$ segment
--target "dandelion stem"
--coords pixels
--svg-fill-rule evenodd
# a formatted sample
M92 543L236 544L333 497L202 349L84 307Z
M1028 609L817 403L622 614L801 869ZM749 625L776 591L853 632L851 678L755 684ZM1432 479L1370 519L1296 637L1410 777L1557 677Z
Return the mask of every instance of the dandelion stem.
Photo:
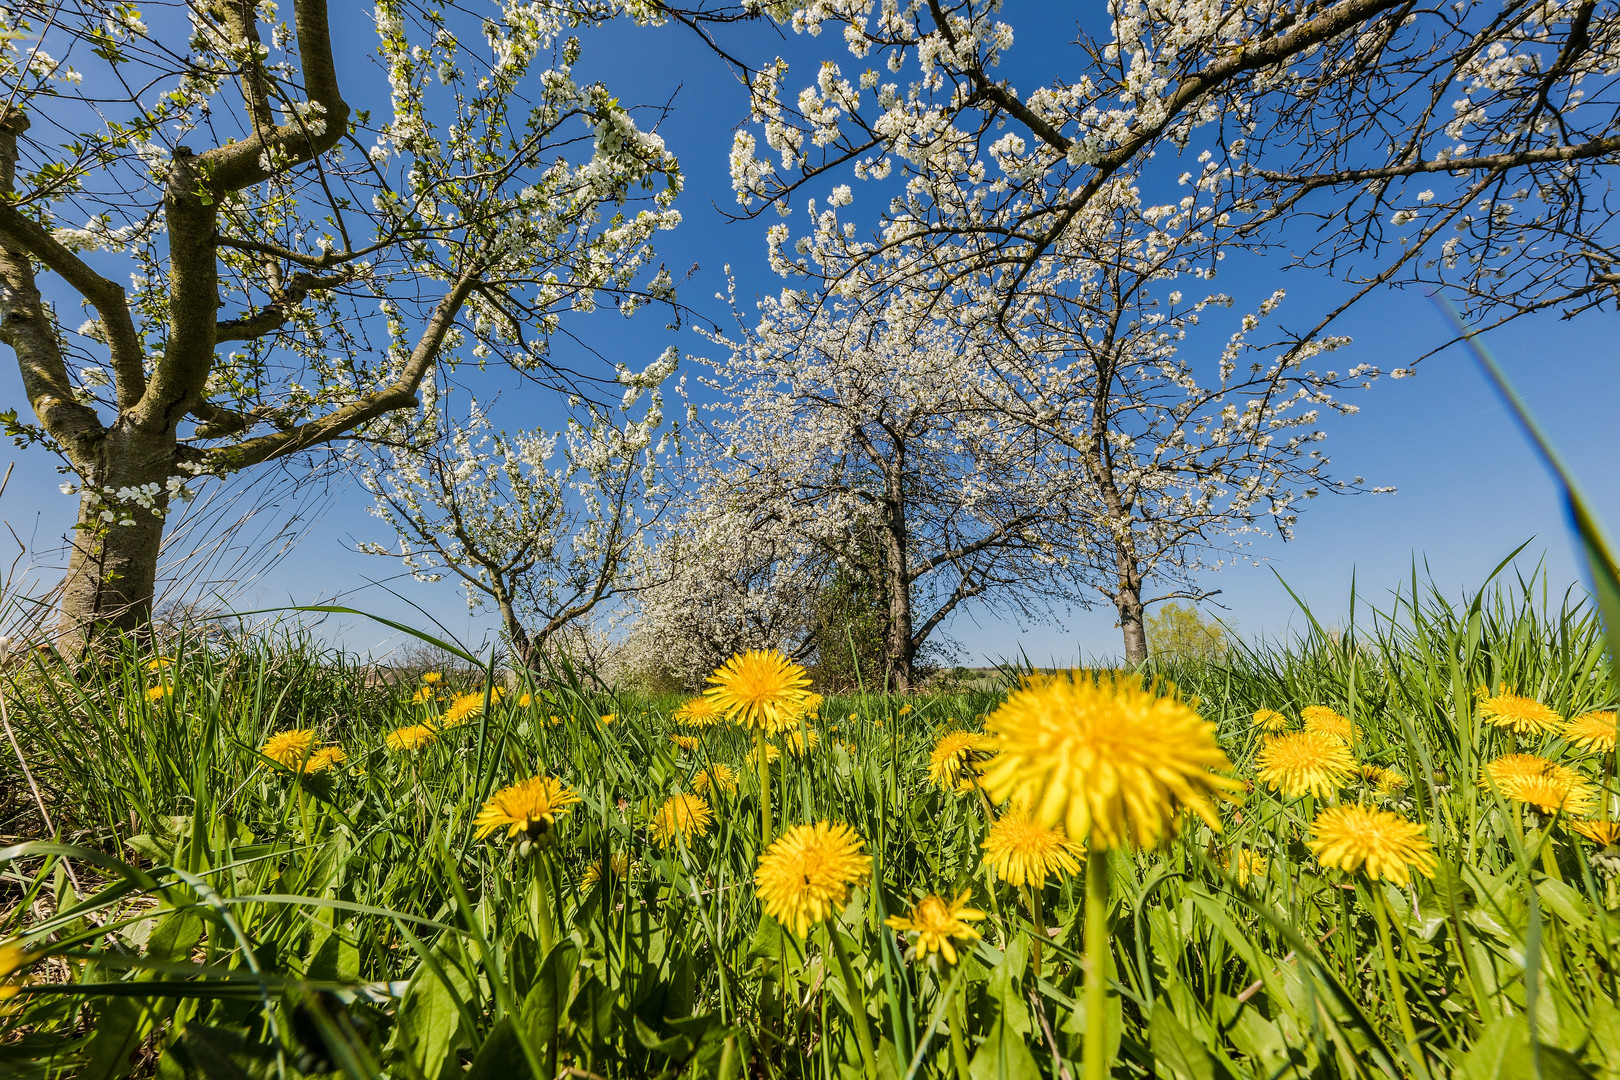
M1372 882L1370 888L1374 901L1372 906L1383 955L1385 971L1398 1021L1408 1048L1415 1060L1421 1060L1421 1050L1404 993L1404 989L1395 957L1390 928L1391 917L1381 883Z
M756 758L759 784L761 833L760 848L762 853L771 841L770 776L766 742L763 730L757 728L755 732L756 746Z
M1046 936L1044 924L1041 888L1033 884L1026 887L1026 894L1033 925L1031 956L1033 974L1036 979L1040 979L1042 964L1043 946Z
M876 1080L877 1074L874 1046L865 1004L864 984L856 980L851 959L836 924L832 923L827 926L828 935L832 940L853 1021L854 1029L866 1076L870 1080Z
M967 985L965 980L953 980L962 984L958 987L947 987L947 992L951 995L949 1003L950 1043L954 1064L958 1080L970 1080L970 1067L966 1049L967 1026L964 1001Z
M1083 1040L1083 1080L1106 1080L1109 1064L1106 1058L1106 983L1109 954L1108 928L1106 922L1109 898L1107 850L1093 847L1089 852L1087 860L1084 939L1085 947L1085 987L1084 991L1085 1025Z

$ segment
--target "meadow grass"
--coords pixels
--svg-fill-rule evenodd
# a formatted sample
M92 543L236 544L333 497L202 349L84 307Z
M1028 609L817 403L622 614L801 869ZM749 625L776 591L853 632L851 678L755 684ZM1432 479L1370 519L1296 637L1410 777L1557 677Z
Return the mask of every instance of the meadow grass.
M1025 891L995 880L981 858L991 804L929 781L929 753L944 732L979 729L999 695L830 696L810 723L817 745L769 766L774 830L824 819L853 826L873 864L841 912L799 937L763 915L753 887L761 843L752 737L730 726L687 731L670 719L681 698L599 692L567 677L543 686L377 684L355 660L296 639L176 644L163 662L133 653L80 673L37 655L5 672L6 715L20 754L5 753L3 878L0 965L12 971L0 1001L0 1072L22 1076L447 1077L1079 1077L1085 1032L1100 1032L1115 1077L1620 1077L1620 1010L1616 1006L1620 852L1478 784L1482 765L1510 751L1539 753L1575 768L1611 804L1614 753L1587 753L1556 735L1519 736L1482 722L1479 691L1508 687L1568 717L1616 705L1600 627L1585 604L1544 596L1536 580L1494 584L1454 603L1415 579L1380 610L1359 603L1346 627L1307 626L1297 638L1234 650L1224 661L1159 665L1160 689L1196 703L1251 790L1220 810L1221 832L1190 818L1166 850L1092 859L1110 886L1098 925L1109 947L1100 1017L1084 1001L1085 873ZM1353 754L1378 779L1351 778L1328 799L1286 798L1253 780L1260 708L1297 718L1308 705L1336 709L1363 729ZM1422 824L1438 858L1433 874L1405 886L1323 868L1306 847L1313 816L1329 802L1374 804ZM498 789L541 772L562 779L581 799L532 843L476 834L473 818ZM919 958L885 922L928 894L962 895L987 915L955 964ZM712 764L735 770L737 791L708 787L713 826L688 838L653 831L657 810ZM299 776L259 752L275 734L305 729L348 754L334 770ZM431 720L443 726L417 750L389 748L389 733ZM442 723L459 696L463 723Z

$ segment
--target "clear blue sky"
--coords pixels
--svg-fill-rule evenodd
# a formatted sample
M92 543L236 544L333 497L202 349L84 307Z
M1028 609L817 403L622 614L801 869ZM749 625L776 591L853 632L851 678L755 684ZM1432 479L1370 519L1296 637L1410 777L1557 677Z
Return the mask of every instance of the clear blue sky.
M1399 488L1394 495L1319 498L1307 506L1291 544L1258 537L1245 553L1265 565L1236 564L1209 579L1242 634L1281 634L1302 621L1274 569L1327 620L1343 617L1353 573L1364 595L1376 602L1408 577L1414 559L1426 563L1436 582L1453 592L1478 583L1513 547L1530 540L1522 566L1544 557L1555 591L1580 580L1553 486L1465 352L1455 349L1424 362L1416 378L1383 382L1355 398L1361 415L1331 423L1328 446L1337 473ZM724 308L711 298L723 285L722 266L732 264L745 297L781 287L764 266L763 222L728 222L721 212L734 207L726 166L733 132L747 112L743 92L722 66L676 27L643 31L623 26L589 36L581 69L585 76L603 79L625 103L662 104L673 95L675 113L659 128L687 174L682 227L658 238L659 255L678 279L693 264L699 268L681 298L723 320ZM1561 323L1555 314L1520 322L1494 335L1491 345L1584 483L1601 516L1620 526L1620 484L1612 403L1620 399L1620 370L1614 355L1620 316L1604 312ZM382 579L470 643L490 640L493 620L468 617L459 589L397 579L397 566L349 551L353 539L391 540L356 486L339 489L298 548L236 601L239 608L326 601L341 594L344 603L421 625L428 620L366 579ZM948 627L970 657L994 659L1024 651L1038 661L1107 656L1121 648L1109 609L1064 614L1056 625L1016 626L982 615L957 618ZM1335 367L1367 360L1386 370L1405 365L1449 335L1432 303L1417 294L1391 294L1369 300L1337 329L1356 339ZM53 458L0 445L0 467L17 462L0 514L43 563L73 518L74 500L59 493ZM606 356L641 368L669 343L702 354L707 344L691 332L670 333L654 311L627 321L608 311L573 322L572 329ZM1007 71L1025 89L1066 68L1069 30L1052 12L1062 6L1011 4L1004 15L1019 33ZM1302 273L1281 274L1277 266L1247 265L1220 286L1244 294L1283 285L1300 320L1329 303L1338 287ZM825 34L812 49L755 24L729 39L753 57L782 51L797 61L838 42ZM398 637L371 624L329 619L321 632L361 650L385 648ZM526 398L515 377L491 373L478 387L503 391L502 407L520 411L526 423L548 403ZM376 68L347 78L346 94L358 107L387 107ZM334 5L343 39L369 42L372 31L361 5ZM4 406L25 404L8 350L0 374ZM789 80L795 88L813 71L805 64ZM65 312L77 307L59 290L52 295Z

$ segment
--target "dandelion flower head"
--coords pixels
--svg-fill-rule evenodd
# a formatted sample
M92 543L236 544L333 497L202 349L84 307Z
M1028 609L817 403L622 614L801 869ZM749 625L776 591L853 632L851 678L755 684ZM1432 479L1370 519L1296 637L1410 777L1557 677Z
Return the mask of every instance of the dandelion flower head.
M424 673L421 677L421 682L429 686L437 684L442 681L442 673L434 671Z
M929 895L917 902L906 916L890 916L885 921L887 927L907 935L917 958L926 959L933 953L938 953L949 965L957 962L956 942L969 942L979 939L979 934L969 923L985 919L985 912L966 906L970 893L964 891L953 902L936 895Z
M145 696L149 702L157 702L172 694L173 690L172 685L166 683L152 686L145 691Z
M796 724L808 694L809 678L803 667L774 650L750 650L733 656L719 667L708 679L710 685L704 694L726 718L747 728L761 730L768 734L778 734Z
M945 734L936 742L929 755L928 776L930 781L945 791L971 792L977 783L981 766L994 756L994 741L982 733L953 731Z
M781 745L796 756L804 756L807 751L815 749L819 742L819 733L812 729L804 729L794 728L781 735Z
M1583 775L1575 770L1537 755L1520 753L1501 756L1485 765L1479 786L1488 790L1494 790L1506 799L1531 806L1543 813L1583 814L1592 809L1596 801L1596 792Z
M1236 852L1235 858L1228 859L1228 868L1237 879L1240 886L1247 886L1253 879L1265 880L1269 875L1269 864L1266 858L1250 848L1243 848Z
M571 806L581 801L577 794L555 777L535 776L503 788L495 793L482 807L474 820L477 838L482 839L502 828L507 828L510 838L526 834L532 839L544 836L551 831L557 817L565 815Z
M1280 733L1286 730L1289 724L1288 718L1280 712L1269 709L1260 709L1253 714L1253 721L1255 725L1265 732L1272 734Z
M317 774L334 770L348 760L348 755L342 747L334 745L315 750L308 758L303 767L303 772L307 774Z
M1047 826L1064 823L1068 836L1100 848L1158 845L1167 837L1181 808L1193 808L1213 830L1221 828L1208 800L1226 795L1241 785L1217 772L1231 767L1215 740L1215 728L1186 703L1144 686L1135 676L1069 674L1031 679L1011 694L986 722L998 756L985 769L983 786L998 803L1014 799L1027 802L1036 821Z
M1353 804L1328 807L1317 815L1307 845L1323 866L1350 872L1363 872L1372 880L1391 880L1403 886L1408 885L1412 869L1431 878L1438 861L1423 826L1394 813Z
M30 964L27 955L20 943L14 940L0 945L0 1003L19 994L26 979L20 975Z
M1566 820L1565 826L1593 843L1606 847L1610 847L1620 845L1620 822L1612 820Z
M1337 738L1346 743L1358 742L1362 733L1358 725L1353 724L1348 718L1327 706L1306 706L1301 712L1304 730Z
M707 792L711 787L727 793L735 793L738 786L738 779L736 771L726 764L716 763L696 774L693 779L693 786L700 793Z
M678 833L688 844L708 832L713 823L712 813L706 800L699 795L691 794L677 794L669 797L654 815L652 832L659 843L668 847Z
M701 748L702 744L701 738L691 735L675 734L671 736L671 741L680 749L684 751L695 751Z
M421 704L433 700L434 696L434 689L430 686L420 686L413 694L411 700L413 704Z
M628 856L621 852L616 852L608 857L595 859L586 868L581 879L581 888L589 889L605 877L618 880L622 880L628 877L630 866Z
M1356 767L1348 745L1338 738L1312 731L1301 731L1276 736L1265 741L1256 757L1256 777L1274 791L1279 791L1288 799L1310 794L1324 799L1343 785Z
M791 827L772 843L760 858L755 877L756 891L766 913L801 938L813 925L827 919L847 902L850 887L865 880L870 874L871 860L862 850L863 842L848 824L824 821Z
M1485 698L1478 706L1480 717L1492 725L1506 729L1518 734L1548 733L1557 730L1564 722L1564 718L1553 709L1532 698L1501 692Z
M438 722L440 729L450 729L466 724L474 717L481 713L484 707L485 695L481 690L457 696L445 710Z
M1617 740L1617 712L1604 710L1584 713L1566 722L1563 728L1563 735L1566 740L1588 752L1614 752Z
M392 751L414 751L431 744L438 739L438 731L428 724L416 724L397 729L388 733L385 739L386 747Z
M279 733L268 738L261 748L261 753L284 769L297 770L309 758L314 745L315 733L313 729L299 729Z
M683 703L672 713L672 719L679 725L690 728L706 728L719 724L724 720L724 716L717 706L709 698L700 695L692 698Z
M1001 814L990 828L983 844L985 862L1000 879L1015 887L1032 886L1043 887L1049 875L1060 879L1079 871L1078 856L1084 853L1084 846L1066 835L1061 827L1045 827L1035 819L1026 803L1015 802Z

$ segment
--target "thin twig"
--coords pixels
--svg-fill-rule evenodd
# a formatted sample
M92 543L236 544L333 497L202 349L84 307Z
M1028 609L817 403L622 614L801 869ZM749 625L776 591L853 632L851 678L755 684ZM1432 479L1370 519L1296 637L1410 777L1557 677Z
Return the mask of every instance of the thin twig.
M1056 1063L1062 1080L1074 1080L1056 1042L1054 1033L1045 1014L1044 1008L1036 991L1032 989L1028 994L1053 1058ZM1102 1018L1095 1018L1087 1016L1086 1020L1087 1024L1102 1022Z

